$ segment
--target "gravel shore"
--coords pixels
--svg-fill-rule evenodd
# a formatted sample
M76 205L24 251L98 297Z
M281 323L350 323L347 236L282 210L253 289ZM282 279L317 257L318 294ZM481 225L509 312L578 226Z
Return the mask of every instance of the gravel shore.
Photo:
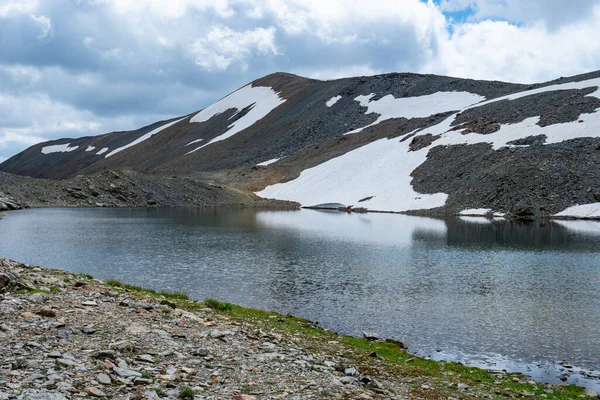
M424 399L525 398L574 399L596 395L571 386L552 386L532 382L522 375L494 374L453 363L440 363L406 354L401 342L385 342L374 337L350 338L315 327L310 321L263 311L247 309L214 300L199 302L190 300L183 294L159 293L111 280L103 282L84 275L32 266L0 258L0 399L55 400L83 398L138 399L233 399L242 400L265 399Z

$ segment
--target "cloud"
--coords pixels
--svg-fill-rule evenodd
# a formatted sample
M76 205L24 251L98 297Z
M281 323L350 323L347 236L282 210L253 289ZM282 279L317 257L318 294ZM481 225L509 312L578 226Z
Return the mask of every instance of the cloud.
M552 30L565 24L569 24L587 18L591 10L598 5L598 0L577 0L576 3L561 0L442 0L440 4L440 10L454 12L471 9L470 21L479 21L489 18L507 20L511 22L530 24L541 22L545 23L548 29Z
M564 0L353 0L74 0L0 0L0 157L8 157L36 140L96 134L116 130L133 129L163 119L187 114L200 109L235 89L257 78L276 71L288 71L318 79L325 79L390 72L423 72L474 78L534 82L600 69L600 44L592 40L600 30L600 0L578 0L576 7Z
M439 38L438 54L427 64L422 67L423 71L477 79L493 79L516 82L531 83L554 79L560 76L573 75L600 68L600 42L587 40L600 30L600 6L596 6L585 20L564 25L552 31L543 21L520 27L505 21L495 21L487 20L456 25L452 33Z
M192 45L191 51L195 57L195 63L206 71L219 70L226 70L232 63L236 62L240 63L243 70L247 68L245 60L255 52L261 55L277 55L278 53L275 43L275 29L272 27L266 28L258 28L241 32L235 31L227 27L221 26L213 26L204 37L195 41Z

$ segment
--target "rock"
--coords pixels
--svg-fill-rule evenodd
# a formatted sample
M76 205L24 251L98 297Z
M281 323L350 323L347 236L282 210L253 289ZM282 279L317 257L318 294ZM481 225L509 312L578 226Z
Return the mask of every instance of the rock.
M102 390L96 387L92 386L86 388L86 393L91 396L98 397L105 397L106 395Z
M116 357L116 355L115 351L109 350L99 350L101 351L96 351L93 355L94 358L102 360L107 359L113 359L113 361Z
M351 367L352 368L347 368L344 370L344 374L348 376L355 376L359 374L357 370L355 368Z
M101 373L96 377L96 380L100 383L104 385L108 385L112 384L112 380L111 379L107 374Z
M598 393L594 392L596 391L590 390L589 389L584 391L585 395L592 398L598 398Z
M35 313L38 315L45 317L53 318L57 316L57 312L49 308L43 308L39 310Z
M257 397L253 395L243 394L240 394L233 396L233 399L236 400L257 400Z
M142 378L142 374L136 371L131 370L117 367L116 366L112 369L116 374L123 378L138 377Z
M89 335L93 334L97 332L97 329L92 325L88 325L90 326L86 326L81 329L82 332Z
M59 351L52 351L46 356L49 358L56 358L54 359L60 358L62 357L62 353Z
M81 304L85 306L97 307L98 305L99 304L92 300L85 300L87 301L83 301Z
M150 363L154 363L154 360L152 356L147 354L142 354L144 355L139 355L134 358L138 361L140 361Z
M34 289L35 287L34 285L22 279L17 275L7 271L0 273L0 293L4 293L13 292L20 290L25 290Z
M375 341L379 340L380 336L373 332L363 332L363 337L368 340L371 341Z
M34 389L26 389L16 400L67 400L69 399L60 393L52 392L45 389L38 390Z

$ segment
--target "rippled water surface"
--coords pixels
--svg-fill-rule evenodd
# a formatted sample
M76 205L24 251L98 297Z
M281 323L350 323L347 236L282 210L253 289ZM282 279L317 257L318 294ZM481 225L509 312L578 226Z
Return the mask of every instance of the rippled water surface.
M600 361L600 222L572 221L519 224L474 218L436 219L384 214L351 214L314 211L268 212L185 209L88 209L40 209L9 212L0 223L0 255L24 262L88 273L100 278L115 278L154 289L183 291L198 299L213 297L242 305L279 311L305 317L337 331L356 335L373 330L382 336L400 339L408 343L412 352L438 359L452 359L496 369L518 370L554 383L563 372L555 362L565 360L592 376L591 380L576 372L568 380L599 391Z

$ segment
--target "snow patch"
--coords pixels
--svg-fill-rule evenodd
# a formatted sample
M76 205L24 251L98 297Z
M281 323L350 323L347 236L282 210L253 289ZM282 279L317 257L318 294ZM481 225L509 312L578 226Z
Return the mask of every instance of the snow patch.
M258 166L267 166L276 162L280 160L282 158L277 158L269 160L256 164Z
M64 144L56 145L46 146L41 149L41 153L45 154L58 153L67 152L71 152L80 147L76 146L70 147L70 143L66 143L68 144Z
M136 145L148 139L152 136L173 125L181 121L187 117L180 118L181 119L167 123L147 133L130 143L124 146L118 148L112 151L104 157L107 158L112 156L126 149Z
M326 106L329 107L331 107L337 103L342 97L343 96L339 95L334 97L333 97L326 102Z
M596 203L593 203L581 205L576 205L568 208L554 215L560 217L566 217L589 218L600 218L600 202Z
M85 151L88 152L92 151L97 147L93 146L88 146Z
M427 151L409 152L408 141L402 142L397 139L380 139L336 158L327 161L315 167L302 171L298 178L289 182L272 185L257 193L260 197L283 199L297 201L306 207L326 203L339 203L347 205L357 205L356 199L364 198L366 194L374 196L368 203L369 209L383 211L403 211L441 207L445 204L447 197L445 193L431 194L420 194L414 191L411 184L412 178L409 174L426 160Z
M205 139L200 138L202 139L197 139L193 141L186 144L185 146L188 146L193 144L198 143L204 140Z
M359 95L354 100L359 102L361 106L368 108L365 114L375 113L380 115L376 121L366 126L347 133L345 134L355 133L359 132L370 126L376 125L386 120L394 118L421 118L428 117L435 114L455 110L459 110L465 107L486 99L482 96L467 92L437 92L430 95L402 98L396 98L392 95L387 95L378 100L370 100L375 96L374 92L368 95Z
M103 148L95 154L97 155L101 155L105 153L110 149L106 147L104 148Z
M492 211L491 209L484 208L480 208L478 209L467 209L460 211L459 215L470 216L484 216Z
M240 89L201 111L190 120L191 123L199 123L207 121L213 117L231 109L236 109L236 112L230 119L235 117L240 111L248 107L252 107L245 115L228 126L228 130L223 134L212 139L203 145L187 153L187 155L213 143L227 139L252 125L266 116L274 109L286 101L286 99L279 97L280 93L276 92L270 87L264 87L248 85Z

